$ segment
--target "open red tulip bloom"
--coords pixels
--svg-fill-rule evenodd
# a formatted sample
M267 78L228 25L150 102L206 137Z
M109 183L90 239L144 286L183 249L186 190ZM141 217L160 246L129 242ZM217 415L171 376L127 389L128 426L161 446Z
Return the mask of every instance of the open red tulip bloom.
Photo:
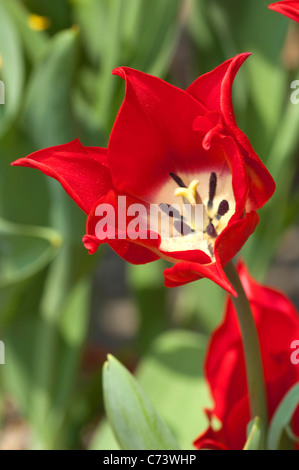
M186 91L175 87L157 78L126 67L116 68L113 73L123 78L126 83L126 93L111 134L108 149L83 147L78 140L71 143L42 150L16 161L14 165L33 167L58 180L73 199L88 215L87 232L83 240L90 253L94 253L101 243L107 243L124 259L135 264L147 263L162 257L171 262L174 266L164 271L166 287L174 287L205 277L209 278L231 293L236 294L221 268L238 252L258 223L257 209L263 206L276 189L273 180L244 135L237 126L233 110L231 93L233 81L241 65L250 54L245 53L237 56L197 79ZM118 196L127 196L127 206L136 203L165 205L169 208L175 203L194 200L203 205L204 223L201 233L194 227L187 236L162 238L159 232L155 238L149 232L136 239L125 228L117 226L115 240L109 236L109 226L106 238L99 239L94 231L99 219L95 209L102 204L112 204L118 216Z
M299 1L297 0L283 0L285 1L280 1L269 5L269 8L297 22L299 22Z
M213 411L206 411L211 424L208 430L195 441L195 446L199 449L222 449L239 450L244 447L246 440L246 432L247 426L250 421L249 398L246 382L246 369L241 336L237 316L231 299L227 299L224 322L213 334L208 351L205 366L205 372L215 404ZM251 306L259 336L267 394L269 416L270 420L282 399L292 386L299 382L299 366L292 364L291 357L292 352L291 344L299 338L299 315L292 303L281 293L273 289L260 285L250 277L244 264L239 263L238 270L240 277ZM292 429L295 435L299 436L299 405L293 418ZM220 430L214 431L213 426L213 416L217 418L222 426Z

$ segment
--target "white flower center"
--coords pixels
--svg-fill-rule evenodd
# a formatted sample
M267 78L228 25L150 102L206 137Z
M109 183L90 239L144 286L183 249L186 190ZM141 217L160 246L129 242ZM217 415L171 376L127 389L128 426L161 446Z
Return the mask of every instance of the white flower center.
M204 172L198 176L185 174L180 177L173 173L170 174L173 181L168 183L159 194L159 199L164 198L167 194L167 200L173 202L172 204L160 204L160 207L166 206L171 218L172 230L170 237L162 237L160 248L162 251L169 252L196 250L202 250L214 260L214 247L216 239L227 225L229 220L235 211L235 202L232 185L232 176L228 169L222 169L222 171ZM182 209L187 205L189 209L186 216L183 210L179 212L175 208L179 203ZM201 222L199 225L196 217L196 211L199 206L201 210ZM169 197L169 192L171 186L172 192L172 196ZM173 182L178 186L174 189ZM189 182L188 187L184 182ZM193 176L197 176L196 180Z

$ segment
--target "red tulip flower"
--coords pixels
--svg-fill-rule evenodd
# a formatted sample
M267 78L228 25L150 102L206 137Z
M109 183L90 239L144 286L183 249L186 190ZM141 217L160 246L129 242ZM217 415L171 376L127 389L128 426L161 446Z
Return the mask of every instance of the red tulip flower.
M285 0L283 1L279 1L270 5L269 6L270 9L282 14L283 15L297 22L299 22L299 1L297 0Z
M226 308L224 322L214 333L210 342L205 365L205 372L215 404L213 411L207 411L208 416L211 423L209 429L195 441L195 446L199 448L240 450L244 447L246 440L246 429L250 420L249 399L246 381L246 372L242 341L237 317L232 301L228 298ZM250 277L244 264L239 263L238 270L241 280L250 303L256 324L260 342L267 394L269 418L271 419L280 402L293 385L299 382L299 365L291 360L293 351L291 347L292 343L299 340L299 315L292 303L281 293L273 289L260 285ZM295 435L299 436L299 406L293 418L292 429ZM221 430L214 430L212 424L216 417L221 425Z
M83 147L78 140L68 144L42 150L16 161L14 165L33 167L58 180L73 199L88 214L87 233L83 240L90 253L94 253L101 243L107 243L124 259L134 264L144 264L164 257L174 265L164 271L166 287L174 287L205 277L210 278L229 292L236 293L223 272L223 267L238 252L258 223L257 209L263 206L276 189L272 178L252 148L247 138L238 127L234 116L231 92L234 79L241 65L250 54L245 53L227 61L212 71L200 77L185 91L171 85L157 78L126 67L116 68L113 73L123 78L126 83L126 93L111 134L108 149ZM171 210L175 203L203 204L203 227L197 228L190 220L177 219L174 208L172 212L173 231L177 236L162 237L159 230L144 230L136 237L136 230L119 222L122 214L138 202L148 209L152 203ZM105 236L97 237L96 228L100 219L98 207L114 207L116 228L108 223ZM188 235L181 235L182 227L189 229ZM126 202L119 204L120 196L126 196ZM134 219L131 212L129 222Z

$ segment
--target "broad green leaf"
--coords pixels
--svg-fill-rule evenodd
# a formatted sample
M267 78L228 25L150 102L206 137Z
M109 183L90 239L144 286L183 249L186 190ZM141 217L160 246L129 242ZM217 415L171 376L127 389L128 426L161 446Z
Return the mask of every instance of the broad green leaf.
M166 333L157 338L147 355L140 365L137 372L137 378L156 407L159 413L171 429L177 440L181 449L188 450L194 449L192 443L199 434L206 430L209 424L204 408L213 408L208 388L203 373L203 364L206 351L207 340L204 336L187 331L179 330L174 330Z
M249 425L249 429L248 436L246 443L243 450L261 450L261 437L260 420L259 418L255 418Z
M116 440L110 425L107 420L102 420L98 426L92 438L91 442L89 446L89 450L119 450L120 448Z
M146 392L160 415L170 428L177 440L181 449L188 450L194 450L192 443L199 434L206 430L209 424L204 408L213 408L207 385L203 376L202 367L206 346L206 338L201 335L181 330L175 330L165 333L156 339L145 358L141 362L136 373L137 380ZM92 444L92 448L105 449L105 444L109 450L117 448L117 444L104 420L95 433Z
M155 410L151 402L137 381L113 356L109 356L103 368L103 380L104 400L106 412L116 438L123 450L174 450L178 449L178 445L171 432Z
M286 441L284 443L282 447L282 439L286 439L285 432L286 434L286 429L291 422L293 416L299 404L299 382L292 387L283 399L275 413L271 421L268 434L268 439L267 446L268 450L278 450L285 447Z

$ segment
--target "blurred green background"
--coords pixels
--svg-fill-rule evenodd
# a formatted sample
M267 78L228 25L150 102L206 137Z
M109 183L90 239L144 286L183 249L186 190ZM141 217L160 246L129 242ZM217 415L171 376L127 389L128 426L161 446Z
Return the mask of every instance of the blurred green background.
M163 261L139 267L126 264L107 247L91 258L80 242L85 232L85 216L66 195L58 183L33 170L9 167L11 162L38 149L67 142L78 137L84 145L107 146L110 131L124 94L124 85L121 79L110 76L113 67L125 65L156 75L184 89L198 76L238 53L250 51L254 54L241 69L234 86L234 103L238 122L277 182L277 191L270 203L260 212L261 223L242 252L253 274L260 280L270 279L279 284L281 268L285 285L294 285L294 264L298 275L298 215L299 199L298 176L299 106L291 105L291 81L299 78L299 33L297 25L267 9L269 2L261 0L81 0L0 0L0 79L5 83L5 104L0 106L0 338L5 344L6 365L0 365L0 448L68 449L89 448L112 450L116 445L109 427L104 420L101 386L101 371L107 352L112 352L131 370L136 370L139 381L183 448L192 449L192 441L207 425L202 408L209 405L209 397L202 375L202 362L209 335L222 317L224 293L217 286L206 280L168 291L163 285ZM296 301L296 285L290 293Z

